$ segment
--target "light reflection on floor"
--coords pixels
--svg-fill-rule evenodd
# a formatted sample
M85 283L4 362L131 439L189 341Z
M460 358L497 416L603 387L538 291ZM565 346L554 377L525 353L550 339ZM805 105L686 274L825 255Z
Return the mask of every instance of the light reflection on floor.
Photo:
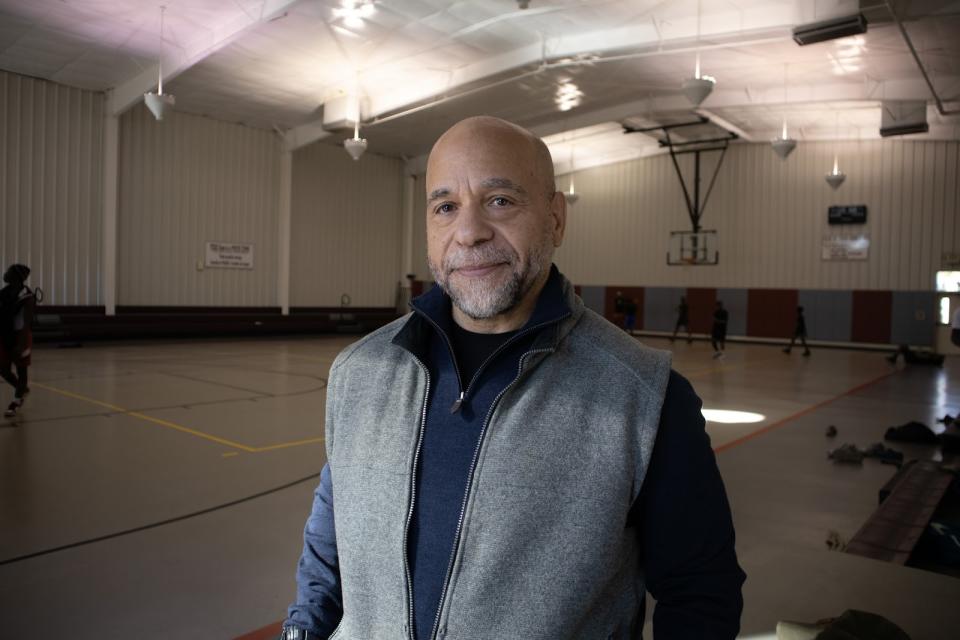
M752 412L703 408L702 413L705 419L710 422L729 424L738 424L755 423L760 422L766 419L766 415Z

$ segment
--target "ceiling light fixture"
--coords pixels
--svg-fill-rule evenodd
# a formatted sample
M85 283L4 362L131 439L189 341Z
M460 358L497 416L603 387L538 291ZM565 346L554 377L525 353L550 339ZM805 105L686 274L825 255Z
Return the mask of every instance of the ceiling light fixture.
M359 117L355 121L354 134L353 138L348 139L344 141L344 147L349 155L356 161L363 155L367 148L367 140L359 137Z
M784 161L795 148L797 143L795 139L789 137L787 128L786 115L784 112L782 124L782 132L780 137L774 139L771 143L773 149L778 156ZM784 104L787 105L787 89L788 65L784 64Z
M345 25L352 28L360 28L364 26L364 19L369 18L376 12L373 0L342 0L342 7L333 9L334 17L342 19Z
M839 110L836 113L836 128L835 151L833 167L832 171L825 176L825 180L833 189L837 189L845 180L846 174L840 171L838 165L838 155L837 148L839 137Z
M700 105L712 91L716 83L715 79L709 76L701 75L700 62L700 53L699 48L696 53L695 72L694 77L686 79L682 84L682 91L688 100L692 103L694 107L699 107ZM701 7L698 0L697 11L697 42L699 47L700 31Z
M163 74L162 67L163 51L164 29L164 15L166 7L161 5L160 10L160 51L158 61L158 93L148 92L144 94L144 102L157 121L162 120L166 108L175 106L175 97L171 94L163 94Z

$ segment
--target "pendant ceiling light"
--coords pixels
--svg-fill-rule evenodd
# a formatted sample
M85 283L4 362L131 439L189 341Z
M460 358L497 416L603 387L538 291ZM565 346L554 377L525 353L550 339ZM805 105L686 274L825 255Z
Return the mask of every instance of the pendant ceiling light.
M367 148L367 140L359 137L359 113L355 123L354 134L353 138L348 139L344 141L344 146L348 154L356 161L363 155Z
M702 76L700 68L700 53L698 48L696 53L695 72L694 77L686 79L682 84L682 90L684 94L694 107L699 107L701 104L712 91L716 83L715 79L709 76ZM697 11L697 41L699 46L701 9L699 0L698 0Z
M575 193L574 176L574 150L572 142L570 148L570 183L567 191L563 192L563 195L568 204L573 205L579 200L579 194Z
M163 72L162 67L164 32L164 20L165 6L160 6L160 52L158 62L158 93L148 92L144 94L144 101L146 106L158 121L163 119L164 113L167 107L173 107L175 103L175 97L171 94L163 94Z
M775 138L771 143L772 147L775 152L781 159L785 160L795 148L797 143L795 139L789 137L787 128L786 115L784 113L782 124L782 131L780 137ZM787 105L787 80L788 76L787 69L787 65L784 65L784 104Z
M839 170L837 146L839 138L839 112L837 112L836 119L836 131L835 150L833 168L831 172L825 175L825 179L830 186L834 189L837 189L845 180L846 174Z

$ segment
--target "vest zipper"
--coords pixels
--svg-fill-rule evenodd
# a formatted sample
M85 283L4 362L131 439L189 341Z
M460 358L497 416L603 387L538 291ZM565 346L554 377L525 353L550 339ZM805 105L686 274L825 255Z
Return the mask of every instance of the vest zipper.
M538 349L524 353L519 362L517 375L494 399L485 417L468 475L467 489L463 500L455 534L453 550L449 562L431 636L431 640L436 638L441 612L449 585L449 579L458 548L466 506L470 492L477 460L492 414L500 399L520 378L525 360L528 356L538 353L549 353L554 349ZM411 353L414 359L427 376L427 385L422 408L421 423L411 476L411 497L403 539L404 565L408 591L408 637L412 640L414 624L412 579L409 568L408 535L415 505L418 461L423 441L429 397L430 381L429 371L420 359ZM469 388L489 362L512 342L522 336L552 324L560 322L570 316L569 312L560 317L538 324L519 333L505 343L485 360L468 384L468 389L464 389L452 344L446 334L437 323L424 313L420 313L421 317L430 323L446 343L451 356L460 391L460 395L451 408L451 413L456 413L461 407Z
M409 640L413 640L413 629L414 623L412 579L409 566L408 541L408 533L414 510L416 495L417 473L418 461L422 445L425 427L431 382L429 371L420 359L411 354L426 376L426 387L422 407L419 433L413 462L410 485L410 501L403 538L403 554L405 575L408 589L407 608L407 636Z
M450 353L458 383L458 388L460 392L459 398L451 405L450 413L457 413L461 407L465 397L465 392L454 350L450 341L446 333L442 330L440 326L424 313L420 312L421 317L430 323L445 342Z
M468 476L467 488L463 500L455 534L453 549L448 565L433 627L430 636L430 640L436 640L439 627L440 619L448 589L453 566L459 547L466 507L471 493L474 474L478 458L492 415L500 400L515 384L521 377L524 365L528 357L534 354L553 352L552 347L525 352L520 358L516 377L495 397L486 415L474 453ZM553 322L552 321L539 326L544 326ZM534 327L529 330L533 330L539 327Z
M451 408L451 413L457 413L466 399L467 394L485 368L499 355L508 347L521 338L552 324L557 323L567 318L571 314L567 313L559 317L522 330L502 344L489 355L482 363L468 383L466 389L463 389L459 371L451 342L447 341L449 347L461 390L459 398L454 403Z

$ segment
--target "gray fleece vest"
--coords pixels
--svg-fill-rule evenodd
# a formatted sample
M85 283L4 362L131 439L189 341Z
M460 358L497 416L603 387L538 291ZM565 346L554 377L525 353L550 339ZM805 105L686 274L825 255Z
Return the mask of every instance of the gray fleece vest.
M645 593L636 529L626 527L627 514L639 492L650 458L670 369L670 353L645 347L584 306L566 281L565 290L572 315L544 333L523 358L517 378L496 403L477 460L445 600L441 607L438 640L577 640L637 638ZM408 320L408 315L373 333L341 352L331 369L326 406L326 449L333 480L335 523L344 615L332 638L347 640L410 640L411 598L406 563L406 536L413 499L415 460L429 389L428 371L410 352L391 342Z

